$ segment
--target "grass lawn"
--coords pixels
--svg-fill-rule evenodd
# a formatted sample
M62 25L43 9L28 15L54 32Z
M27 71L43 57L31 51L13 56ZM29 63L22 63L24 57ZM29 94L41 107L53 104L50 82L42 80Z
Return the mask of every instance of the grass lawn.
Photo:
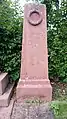
M55 119L67 119L67 101L52 101L50 105L50 106L54 113Z

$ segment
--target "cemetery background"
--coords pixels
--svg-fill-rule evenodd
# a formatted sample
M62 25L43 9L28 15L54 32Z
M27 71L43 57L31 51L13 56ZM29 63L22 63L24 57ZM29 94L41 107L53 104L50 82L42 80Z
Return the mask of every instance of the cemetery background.
M54 96L54 99L58 99L59 96L61 100L64 99L66 100L67 92L67 84L66 84L62 82L67 82L67 31L67 19L66 21L67 15L67 1L63 1L60 8L59 9L58 3L53 0L48 1L46 0L42 2L44 3L42 4L46 4L47 8L47 23L48 29L48 40L49 60L49 75L52 85L56 86L57 88L55 89L54 87L55 92L53 96ZM14 2L16 3L12 5L11 1L9 0L8 2L7 0L5 1L1 0L0 3L0 71L4 71L9 73L11 80L16 80L16 82L19 78L20 66L20 61L21 47L22 29L23 28L22 21L23 21L21 7L20 10L20 15L18 12L18 4L17 0Z

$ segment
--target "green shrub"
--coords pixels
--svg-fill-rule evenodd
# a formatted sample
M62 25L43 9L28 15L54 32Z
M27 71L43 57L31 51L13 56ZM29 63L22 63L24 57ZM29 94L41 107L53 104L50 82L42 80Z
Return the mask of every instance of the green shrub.
M49 76L52 77L56 77L60 79L60 81L62 81L67 82L67 18L66 20L67 16L67 6L66 8L67 4L67 0L66 2L62 2L61 7L58 9L53 9L51 16L51 18L49 15L48 19L49 17L48 26L48 42L49 58Z
M12 4L10 0L4 0L6 1L1 0L0 5L0 70L3 71L8 72L12 78L14 80L15 80L19 79L20 69L20 62L21 48L22 30L22 26L21 24L23 19L22 18L20 14L18 14L18 8L16 4L15 3L15 8ZM55 8L55 5L54 0L50 0L49 2L46 0L47 10L48 33L48 42L49 64L49 74L50 78L58 77L60 80L61 81L67 82L67 0L66 2L62 2L61 7L58 9L59 8ZM16 1L17 3L17 0Z
M6 0L7 1L2 2L2 4L0 4L0 22L1 20L0 25L0 70L3 71L8 72L14 81L15 80L19 78L20 66L20 62L21 46L21 39L22 35L21 20L22 20L20 16L18 14L16 9L12 7L9 7L12 5L11 2Z

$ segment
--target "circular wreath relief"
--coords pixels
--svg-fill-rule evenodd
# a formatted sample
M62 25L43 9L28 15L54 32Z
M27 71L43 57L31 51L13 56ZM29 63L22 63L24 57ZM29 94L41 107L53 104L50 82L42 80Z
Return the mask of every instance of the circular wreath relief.
M38 25L42 22L42 17L41 13L37 10L31 10L28 15L28 21L30 24L35 26ZM32 16L36 14L38 18L37 20L31 19Z

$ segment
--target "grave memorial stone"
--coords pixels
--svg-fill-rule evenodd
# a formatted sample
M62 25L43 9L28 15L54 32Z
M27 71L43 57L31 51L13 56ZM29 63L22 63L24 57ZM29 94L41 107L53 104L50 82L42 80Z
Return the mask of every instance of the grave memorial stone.
M30 4L26 4L24 10L24 16L23 33L22 50L21 62L21 66L20 79L17 88L16 93L17 99L23 97L21 98L28 97L43 97L45 101L51 101L52 97L52 88L50 84L50 82L48 78L48 60L47 43L47 31L46 14L46 6L45 6L41 4L28 3Z

